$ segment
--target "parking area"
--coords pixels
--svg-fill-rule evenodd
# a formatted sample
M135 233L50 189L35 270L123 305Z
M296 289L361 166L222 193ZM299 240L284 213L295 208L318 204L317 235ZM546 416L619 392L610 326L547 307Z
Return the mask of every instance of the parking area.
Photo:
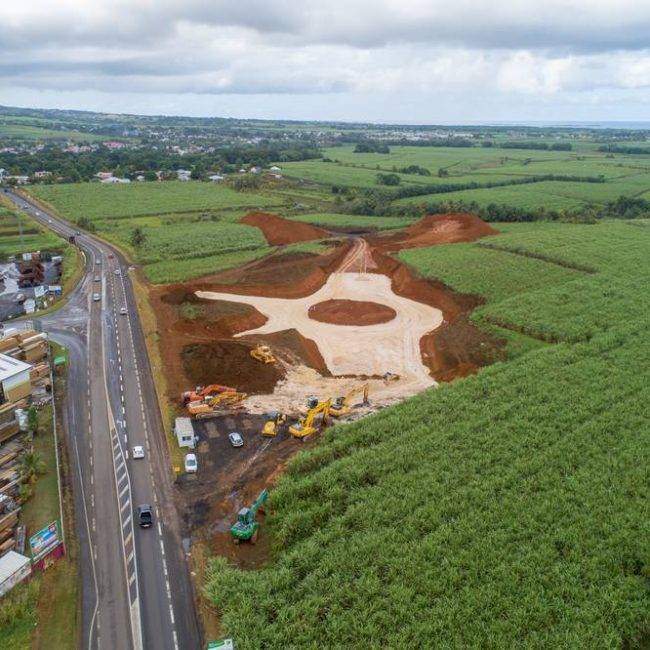
M198 441L195 450L186 449L186 453L196 453L198 460L198 471L194 473L180 473L176 481L177 494L184 527L183 535L204 543L213 551L229 557L238 564L255 566L263 553L264 542L254 546L247 544L234 546L229 533L230 526L236 521L238 512L242 507L250 504L264 488L269 486L281 472L290 456L298 449L311 445L311 441L301 442L288 434L286 427L282 427L277 436L270 438L260 435L266 418L261 415L232 412L207 419L193 420L193 425ZM240 433L245 443L240 447L233 447L227 435L234 431Z

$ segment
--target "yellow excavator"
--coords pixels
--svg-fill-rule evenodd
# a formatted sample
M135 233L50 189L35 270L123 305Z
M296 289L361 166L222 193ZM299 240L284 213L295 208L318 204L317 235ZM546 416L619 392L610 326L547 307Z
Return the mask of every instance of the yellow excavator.
M352 400L355 395L362 393L363 395L363 400L362 404L365 405L369 403L368 397L369 393L369 384L367 383L362 385L354 387L344 396L335 399L330 409L330 414L335 417L340 417L350 412L352 405Z
M260 344L250 350L251 357L263 363L268 364L275 363L276 360L269 346Z
M262 436L267 437L275 437L279 431L279 428L286 423L287 417L285 414L276 411L268 414L268 419L265 423L262 430Z
M188 414L200 417L214 413L219 406L233 405L238 403L247 397L247 394L233 391L218 394L205 400L191 401L187 406Z
M292 436L301 439L308 437L327 424L331 406L331 398L326 401L319 402L312 406L304 417L297 423L289 427L289 431ZM322 413L322 417L318 427L314 425L315 418Z

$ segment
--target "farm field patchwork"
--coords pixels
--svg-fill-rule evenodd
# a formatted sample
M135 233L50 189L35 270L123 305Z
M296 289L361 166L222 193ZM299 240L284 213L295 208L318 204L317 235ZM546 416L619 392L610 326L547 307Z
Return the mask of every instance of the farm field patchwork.
M52 205L64 217L74 221L83 216L89 217L98 233L127 252L133 261L142 265L145 275L151 282L158 283L181 281L235 267L268 254L273 251L258 228L236 223L248 211L244 206L256 202L279 203L284 199L264 197L254 194L237 192L226 187L205 183L171 182L161 183L137 183L119 186L94 184L45 185L29 188L34 195ZM136 229L139 233L139 240L133 239Z
M619 195L638 196L650 191L650 157L617 155L613 157L592 150L583 152L506 150L496 148L392 147L389 154L354 154L351 145L324 149L324 157L331 161L314 160L283 164L286 175L326 186L336 185L366 189L381 188L376 179L377 172L390 173L410 165L417 165L429 170L431 176L399 174L402 185L436 185L506 181L548 174L584 177L605 177L605 183L591 183L571 181L543 181L531 185L494 188L484 188L410 197L396 201L397 205L407 203L418 205L433 201L452 200L475 201L481 205L500 203L527 208L573 209L588 203L603 203L616 199ZM442 169L444 176L437 175Z

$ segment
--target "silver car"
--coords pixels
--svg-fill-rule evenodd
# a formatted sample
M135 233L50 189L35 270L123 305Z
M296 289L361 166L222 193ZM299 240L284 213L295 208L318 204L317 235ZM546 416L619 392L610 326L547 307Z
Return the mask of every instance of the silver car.
M239 447L243 446L244 442L244 441L240 433L236 432L232 432L227 435L229 436L228 437L230 442L233 447Z

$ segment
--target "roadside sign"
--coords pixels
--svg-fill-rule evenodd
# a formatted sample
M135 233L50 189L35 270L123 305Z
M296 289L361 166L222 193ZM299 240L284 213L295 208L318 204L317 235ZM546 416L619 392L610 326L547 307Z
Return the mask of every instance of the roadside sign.
M232 639L229 638L216 641L211 641L208 643L207 650L234 650L234 644Z
M30 537L29 541L33 561L36 562L46 555L58 545L60 541L58 526L58 521L54 521Z

